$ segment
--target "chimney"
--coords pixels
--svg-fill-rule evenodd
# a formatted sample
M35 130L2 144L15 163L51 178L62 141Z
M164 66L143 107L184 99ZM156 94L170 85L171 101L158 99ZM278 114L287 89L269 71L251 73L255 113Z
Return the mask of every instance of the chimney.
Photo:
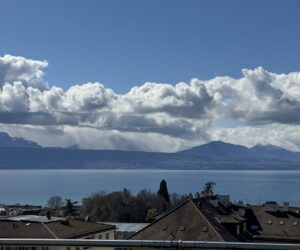
M276 201L266 201L266 203L264 205L265 211L268 212L276 212L278 209L278 205Z
M289 210L289 202L283 202L283 212L288 212Z
M46 216L48 220L51 220L51 215L50 211L47 211L47 212Z
M60 221L61 224L68 226L69 224L69 220L68 219Z
M246 210L244 207L239 207L238 210L238 214L243 217L245 216Z

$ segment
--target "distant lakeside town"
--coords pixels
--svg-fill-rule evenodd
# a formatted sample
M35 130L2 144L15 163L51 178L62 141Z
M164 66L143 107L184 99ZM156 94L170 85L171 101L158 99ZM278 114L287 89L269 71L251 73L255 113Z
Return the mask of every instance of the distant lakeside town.
M0 238L53 238L63 239L74 238L97 239L123 239L146 240L163 240L241 242L275 242L279 243L294 242L300 242L300 207L290 206L288 201L279 204L275 201L265 201L262 205L252 204L244 204L243 201L232 202L229 195L214 194L215 183L211 181L206 183L202 190L194 194L181 195L175 194L169 194L166 181L162 179L157 192L142 190L134 196L128 189L110 193L100 192L82 199L82 205L75 201L57 196L50 197L46 206L22 205L2 205L0 209Z

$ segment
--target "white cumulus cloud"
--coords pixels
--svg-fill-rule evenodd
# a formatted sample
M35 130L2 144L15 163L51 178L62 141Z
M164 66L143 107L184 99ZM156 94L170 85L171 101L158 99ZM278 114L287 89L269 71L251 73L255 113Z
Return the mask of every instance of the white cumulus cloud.
M270 143L286 147L295 150L300 150L300 145L297 141L300 133L298 126L300 119L300 72L294 72L286 74L279 74L270 72L260 67L252 70L244 69L240 78L226 76L205 80L193 79L188 83L181 82L174 85L158 83L146 83L140 86L133 87L128 93L120 95L98 82L74 85L67 90L57 87L49 87L43 78L47 62L6 55L0 58L0 118L1 128L13 135L22 136L28 139L35 140L46 146L65 146L73 144L77 144L83 148L104 148L111 149L115 148L154 151L174 151L217 139L248 145L259 143ZM239 121L239 126L231 128L222 128L222 122L225 118ZM213 126L218 123L218 127Z

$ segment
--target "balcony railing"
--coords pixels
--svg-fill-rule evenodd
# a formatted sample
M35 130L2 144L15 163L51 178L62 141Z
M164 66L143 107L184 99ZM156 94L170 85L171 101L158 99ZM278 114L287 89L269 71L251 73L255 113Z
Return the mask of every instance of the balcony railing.
M173 249L218 249L249 250L253 249L268 250L300 250L300 244L288 244L266 243L251 243L229 242L218 242L196 241L171 241L149 240L98 240L76 239L8 239L2 238L0 241L0 247L9 247L13 246L20 247L89 247L122 248L150 248Z

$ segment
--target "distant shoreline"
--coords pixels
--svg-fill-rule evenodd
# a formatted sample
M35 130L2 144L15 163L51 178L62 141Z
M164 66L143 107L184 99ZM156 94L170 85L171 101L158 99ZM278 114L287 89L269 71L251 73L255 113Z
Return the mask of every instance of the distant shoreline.
M173 169L163 169L155 168L151 169L145 168L134 168L136 169L130 168L110 168L112 169L106 168L86 168L88 169L82 168L50 168L52 169L46 168L28 168L24 169L12 168L0 168L0 171L10 171L8 170L17 171L107 171L109 172L114 171L118 172L119 171L146 171L150 172L154 171L167 172L167 171L174 172L193 172L191 171L199 172L197 171L210 172L214 171L217 172L277 172L281 173L288 172L300 172L300 170L296 169L287 169L283 170L279 169L226 169Z

